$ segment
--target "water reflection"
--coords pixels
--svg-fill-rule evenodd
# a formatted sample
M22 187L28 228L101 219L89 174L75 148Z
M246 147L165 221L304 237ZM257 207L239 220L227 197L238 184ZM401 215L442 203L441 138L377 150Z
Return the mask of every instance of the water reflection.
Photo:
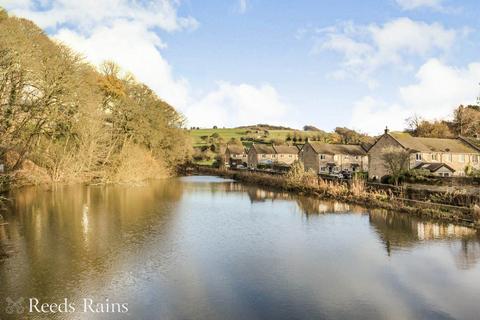
M0 228L0 243L11 252L7 259L0 259L0 304L7 297L39 297L50 301L88 297L128 302L131 310L127 315L93 317L87 314L57 315L58 319L270 319L336 318L381 319L475 318L478 314L477 295L480 289L480 241L475 230L450 224L443 224L380 210L368 210L359 206L299 196L212 177L189 177L153 183L144 187L109 186L101 187L59 187L48 190L33 188L12 193L13 201L4 216L8 225ZM0 305L0 319L16 319L4 314Z
M462 239L461 244L452 249L459 267L463 269L473 267L478 261L480 257L480 237L475 229L449 223L430 221L403 213L391 212L386 210L372 209L368 210L361 206L334 201L322 200L314 197L300 196L289 193L240 184L233 181L229 181L214 187L215 190L230 193L247 194L252 204L265 202L286 201L295 201L301 212L307 216L313 215L338 213L357 214L368 216L368 221L377 234L389 256L396 250L404 250L422 244L426 241L443 240L453 240Z
M115 263L122 258L122 248L131 248L145 241L152 235L152 226L160 227L159 232L168 237L172 221L170 216L182 195L182 184L175 180L168 183L153 183L147 187L135 187L109 186L105 187L61 186L48 190L40 188L27 188L10 194L13 200L4 214L4 218L8 224L3 230L0 226L0 240L4 247L9 247L9 257L0 262L0 300L4 301L4 295L8 292L10 296L49 297L54 298L71 297L78 293L78 283L88 280L115 268Z

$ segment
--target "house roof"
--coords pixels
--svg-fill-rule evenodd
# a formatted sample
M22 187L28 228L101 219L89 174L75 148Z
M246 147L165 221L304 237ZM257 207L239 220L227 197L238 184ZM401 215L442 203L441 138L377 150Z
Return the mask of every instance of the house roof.
M459 139L465 142L471 146L479 151L480 151L480 139L478 138L466 137L460 136Z
M369 150L373 145L373 143L367 142L363 142L365 143L361 143L361 146L367 153Z
M253 148L255 149L257 153L262 154L275 154L276 152L272 146L271 145L261 144L253 144L252 147Z
M237 145L227 145L227 150L231 152L230 153L238 155L245 154L245 148L243 146Z
M471 146L459 139L438 138L434 138L414 137L407 133L389 133L389 135L402 145L404 148L409 149L413 151L424 152L440 152L463 153L478 153L478 151Z
M349 155L362 156L366 155L366 152L362 146L358 145L333 144L329 144L321 142L314 141L308 142L312 147L314 151L318 154L329 154L333 155L338 154L344 154Z
M273 147L275 150L277 154L298 154L299 150L296 146L280 145L274 145Z
M225 147L227 146L221 145L219 147L219 154L223 154L225 153L227 148Z
M419 164L413 169L425 169L430 171L431 172L435 172L441 168L444 167L448 169L452 172L455 172L455 170L451 167L444 163L433 163L423 162Z

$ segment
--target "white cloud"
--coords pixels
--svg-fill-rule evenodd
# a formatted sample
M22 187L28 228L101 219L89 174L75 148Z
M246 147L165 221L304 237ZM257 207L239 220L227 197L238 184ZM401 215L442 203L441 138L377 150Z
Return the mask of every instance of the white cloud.
M247 0L239 0L238 7L239 5L238 11L239 9L239 13L244 14L247 10Z
M443 8L442 4L443 0L396 0L397 4L403 9L406 10L411 10L416 9L422 7L426 7L435 9L439 10Z
M66 24L87 33L89 29L98 25L109 25L120 19L123 20L140 22L148 28L157 27L169 31L174 31L189 28L196 28L199 24L193 17L179 17L177 13L177 1L166 0L148 1L106 0L83 0L79 1L61 0L42 1L26 0L18 1L0 0L0 4L16 15L33 20L42 28L56 28Z
M280 124L287 108L280 98L276 90L270 85L253 86L248 84L233 85L227 82L220 82L215 90L194 100L187 79L175 76L170 65L162 55L161 51L167 46L160 38L155 28L160 28L167 31L172 31L195 28L198 24L193 17L179 17L177 13L178 0L161 0L153 2L142 2L123 0L85 0L81 1L55 0L48 2L39 13L38 2L31 0L23 0L15 3L6 2L6 8L18 15L31 19L44 28L53 28L52 37L63 42L82 54L96 66L106 60L115 61L125 70L133 73L137 79L147 84L163 99L187 115L191 125L202 126L234 126L259 122L268 122ZM247 0L239 0L239 12L244 13L248 5ZM0 0L0 5L4 4L6 0Z
M350 77L365 81L372 87L376 84L372 74L380 68L387 66L395 66L401 68L411 69L410 61L420 58L426 59L435 54L447 52L459 34L464 32L452 29L448 29L437 23L428 24L424 22L414 21L408 18L398 18L380 26L376 24L364 25L358 25L348 22L318 30L319 36L313 49L313 53L320 53L327 50L340 53L343 57L340 68L332 74L335 78Z
M85 0L79 1L59 0L47 1L42 4L32 0L24 0L17 2L12 2L0 0L1 4L15 14L32 20L44 28L53 28L51 32L53 37L63 42L82 54L92 63L97 66L105 60L111 60L116 62L125 70L133 73L136 78L150 86L160 97L174 106L184 110L188 104L189 96L188 84L186 80L173 75L172 68L161 54L161 50L167 46L159 37L155 29L159 28L169 32L178 30L195 28L198 24L194 17L178 17L177 10L178 2L174 0L145 1L145 2L122 0Z
M191 120L189 124L195 126L210 127L214 125L223 126L230 126L247 125L259 123L282 124L288 108L282 101L274 87L270 85L266 84L257 87L247 84L242 84L236 85L226 82L220 82L216 90L212 91L197 102L189 107L186 113L187 117Z
M351 123L351 127L373 134L380 134L386 125L395 130L402 130L405 126L405 119L414 113L427 119L445 119L451 117L453 109L460 104L471 104L475 102L475 98L478 93L478 81L480 77L480 62L470 64L464 68L458 68L447 65L436 59L431 59L421 66L416 75L417 83L399 88L399 101L395 103L388 103L380 99L369 96L365 97L354 106Z
M168 62L163 58L160 51L165 45L156 34L144 28L144 26L134 22L118 21L109 26L100 26L92 30L90 35L85 36L68 29L60 29L55 37L67 44L77 51L84 54L93 64L98 65L107 60L115 61L125 70L132 72L138 80L147 84L163 99L178 108L184 109L188 102L188 84L186 80L175 78L172 73L172 69Z

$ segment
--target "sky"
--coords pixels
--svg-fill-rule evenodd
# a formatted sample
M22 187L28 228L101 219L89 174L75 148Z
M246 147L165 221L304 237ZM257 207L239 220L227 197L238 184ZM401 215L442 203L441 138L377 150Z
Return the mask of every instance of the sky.
M265 123L301 128L308 124L329 131L338 126L345 126L370 134L380 134L386 126L393 130L403 130L406 118L415 115L428 119L449 119L458 104L473 104L480 93L480 0L296 0L84 0L0 0L0 4L12 14L33 20L53 38L65 43L81 53L95 66L106 60L115 61L153 89L160 97L174 106L188 118L188 126L213 127L227 127Z

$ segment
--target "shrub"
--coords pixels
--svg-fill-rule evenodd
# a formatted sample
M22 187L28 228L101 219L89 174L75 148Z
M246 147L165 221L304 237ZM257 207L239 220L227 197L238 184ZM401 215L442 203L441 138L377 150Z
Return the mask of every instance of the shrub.
M312 170L305 171L305 169L302 162L296 160L291 166L290 170L287 173L285 177L286 186L291 187L301 188L310 187L316 187L318 184L318 178L314 171Z

